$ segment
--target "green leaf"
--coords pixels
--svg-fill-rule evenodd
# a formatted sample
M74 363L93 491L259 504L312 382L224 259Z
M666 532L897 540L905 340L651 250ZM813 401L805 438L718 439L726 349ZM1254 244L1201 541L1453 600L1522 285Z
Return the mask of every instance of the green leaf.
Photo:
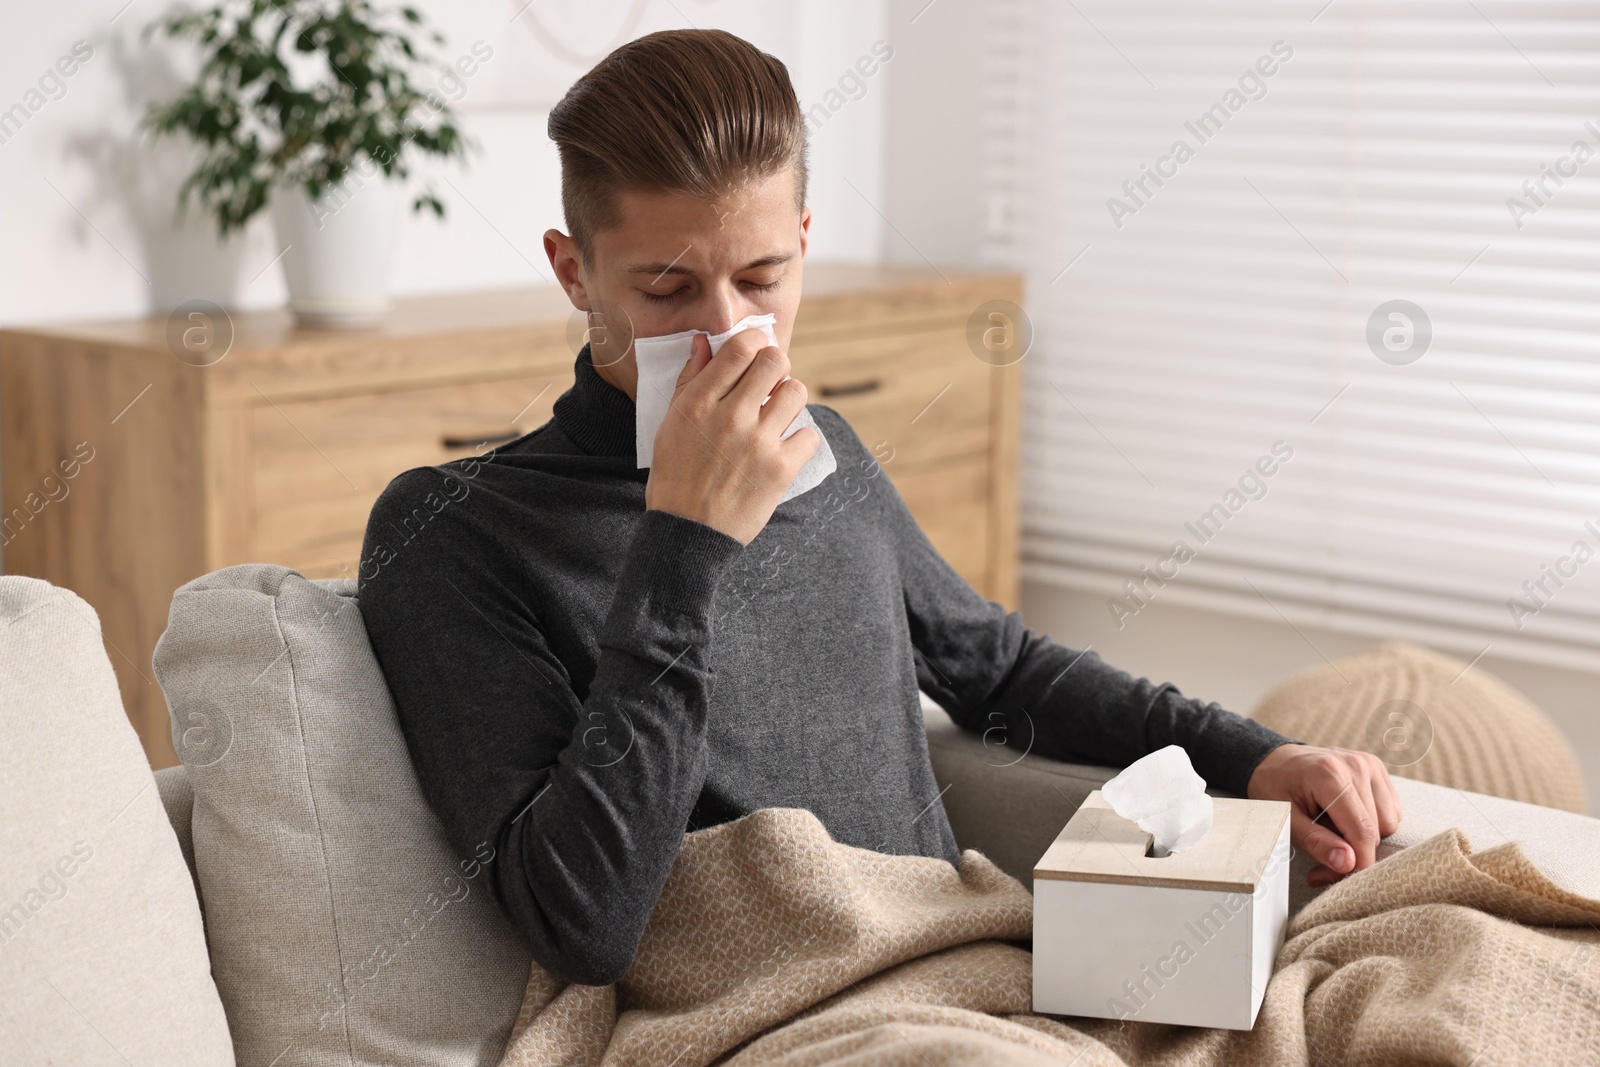
M422 155L464 159L467 146L447 105L434 112L426 94L435 72L416 44L425 40L441 46L446 38L428 26L417 7L379 8L367 0L221 0L207 9L158 17L145 26L142 34L192 42L199 54L198 74L169 100L147 105L139 124L153 136L184 136L200 149L195 165L176 193L180 213L192 200L210 212L223 235L243 227L264 209L273 186L301 186L314 200L347 174L363 154L376 161L389 179L407 175L407 159ZM326 71L308 84L295 84L284 55L321 55ZM413 207L444 217L444 206L430 191L417 198Z

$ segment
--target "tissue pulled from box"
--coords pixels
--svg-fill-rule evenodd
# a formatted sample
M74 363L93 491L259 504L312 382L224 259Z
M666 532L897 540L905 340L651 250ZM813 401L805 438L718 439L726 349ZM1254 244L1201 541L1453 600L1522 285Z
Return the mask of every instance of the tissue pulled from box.
M678 378L691 355L693 336L706 333L713 355L734 335L746 329L756 329L763 333L769 345L776 345L774 314L748 316L723 333L712 335L702 330L690 330L668 335L634 339L638 379L636 390L636 466L642 469L652 465L654 439L668 411ZM826 437L804 407L780 436L785 439L802 427L811 426L819 435L818 450L796 476L780 500L786 501L813 488L836 469L836 461Z
M1150 855L1158 858L1192 847L1210 830L1213 820L1213 800L1205 791L1206 781L1195 771L1185 750L1178 745L1169 745L1135 761L1101 787L1101 795L1117 814L1134 822L1154 838Z

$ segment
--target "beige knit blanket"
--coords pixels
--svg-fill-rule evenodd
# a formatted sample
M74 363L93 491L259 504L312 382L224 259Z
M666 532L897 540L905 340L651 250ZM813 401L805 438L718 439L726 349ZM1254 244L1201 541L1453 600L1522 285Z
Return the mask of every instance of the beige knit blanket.
M1600 905L1553 885L1512 842L1474 854L1460 831L1445 831L1331 887L1294 918L1252 1032L1035 1015L1031 1010L1031 955L1015 941L1031 938L1031 897L1021 884L969 849L956 869L942 860L884 855L834 842L814 815L801 809L765 809L728 824L688 834L626 978L613 987L563 986L536 967L501 1067L544 1065L904 1065L1151 1065L1440 1064L1600 1064Z

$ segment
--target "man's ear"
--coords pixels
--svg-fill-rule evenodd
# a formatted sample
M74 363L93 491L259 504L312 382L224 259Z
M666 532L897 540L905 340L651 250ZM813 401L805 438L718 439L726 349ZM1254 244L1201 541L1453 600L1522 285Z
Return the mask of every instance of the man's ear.
M802 209L800 221L800 256L803 261L808 247L809 227L811 220L811 213L808 205Z
M584 283L581 254L573 239L560 231L552 228L546 231L543 237L544 247L558 282L562 287L575 307L585 311L592 310Z

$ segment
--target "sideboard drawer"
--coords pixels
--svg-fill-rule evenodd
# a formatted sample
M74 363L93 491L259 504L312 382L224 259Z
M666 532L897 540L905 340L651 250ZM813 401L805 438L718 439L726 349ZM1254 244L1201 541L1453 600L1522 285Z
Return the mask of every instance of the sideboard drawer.
M987 451L992 432L990 368L968 353L961 332L945 329L797 346L790 356L794 375L806 383L810 402L832 407L845 417L869 451L898 466L945 460Z
M296 401L264 401L252 405L255 531L250 558L294 567L309 577L354 576L370 507L392 476L412 467L436 464L489 450L514 428L520 436L551 418L553 401L571 385L570 371L557 376L526 377ZM807 383L812 401L834 407L889 468L910 477L909 468L971 457L982 468L991 432L988 368L965 351L961 336L948 331L925 331L905 335L813 344L794 355L795 370ZM951 485L934 492L920 490L915 512L933 524L960 525L970 517L936 518L947 509L985 511L983 487ZM988 551L986 539L953 528L941 534L975 560ZM983 570L956 564L976 585Z
M571 371L558 376L528 377L251 406L253 425L255 535L251 559L295 567L310 577L355 577L368 513L381 490L401 471L483 453L550 420L554 400L571 386Z

